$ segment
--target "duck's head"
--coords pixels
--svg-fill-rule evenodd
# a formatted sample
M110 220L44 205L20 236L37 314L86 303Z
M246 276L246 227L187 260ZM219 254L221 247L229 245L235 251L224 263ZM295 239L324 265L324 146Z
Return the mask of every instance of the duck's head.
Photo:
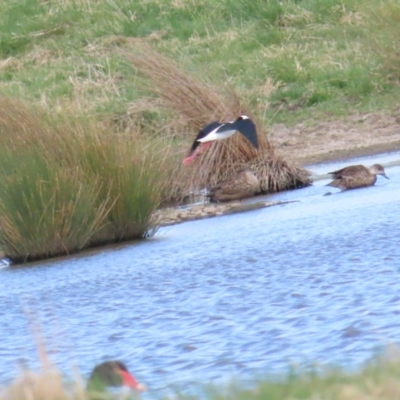
M389 179L385 173L384 167L382 165L378 164L373 164L369 169L372 174L377 175L381 175L385 177L387 179Z
M142 391L140 392L146 391L146 387L137 381L135 377L130 373L125 365L119 361L106 361L96 366L92 372L88 382L88 389L91 390L100 391L105 389L110 386L115 387L125 386L135 390Z

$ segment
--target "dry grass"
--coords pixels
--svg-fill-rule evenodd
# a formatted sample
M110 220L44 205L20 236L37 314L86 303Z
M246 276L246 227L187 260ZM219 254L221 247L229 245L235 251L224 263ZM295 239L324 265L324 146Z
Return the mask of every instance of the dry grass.
M38 355L40 363L40 371L34 371L23 368L17 377L5 387L0 387L0 400L82 400L87 400L88 398L85 388L84 381L78 373L75 374L73 382L68 388L64 381L61 371L54 366L51 361L43 339L43 333L40 324L36 321L37 315L31 314L30 310L26 310L31 332L36 343Z
M0 396L1 400L72 400L84 400L88 399L84 385L77 381L67 389L60 372L55 369L44 369L40 372L22 371L19 377L12 382L8 387L1 392Z
M264 193L274 192L306 185L310 183L309 172L291 162L280 157L275 153L273 145L269 142L266 130L258 117L246 107L232 88L225 84L221 89L208 84L183 71L175 62L158 52L148 44L138 42L131 51L122 51L123 56L143 75L150 79L144 85L160 99L160 106L177 114L187 129L181 135L186 143L184 148L189 148L195 134L206 124L215 120L223 121L236 119L240 114L246 114L256 123L259 140L259 150L254 149L248 141L240 135L236 135L225 141L214 143L209 150L195 160L192 168L181 167L176 172L176 179L183 192L196 191L211 186L224 179L239 168L247 166L253 168L261 183L261 188ZM183 158L185 150L178 150L176 157ZM167 127L167 131L173 128Z

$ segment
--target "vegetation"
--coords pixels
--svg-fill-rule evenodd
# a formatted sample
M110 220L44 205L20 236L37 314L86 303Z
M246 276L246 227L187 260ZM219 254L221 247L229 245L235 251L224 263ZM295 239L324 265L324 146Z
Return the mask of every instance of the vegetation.
M91 112L118 119L129 118L131 109L138 110L134 103L143 101L143 93L136 87L137 79L114 48L140 42L150 42L158 50L176 60L184 69L207 78L219 85L227 80L244 101L264 122L305 120L310 117L319 118L365 109L371 110L389 106L399 98L399 56L398 46L400 9L397 0L300 0L254 0L190 0L121 0L114 2L70 0L45 2L38 0L25 0L21 3L5 0L0 6L0 88L5 94L21 97L43 105L52 111L72 108L84 115ZM150 109L140 115L147 124L154 116Z
M65 120L47 115L37 110L27 108L23 103L0 98L0 178L2 185L0 196L0 245L7 256L17 261L23 261L70 253L88 246L142 237L151 234L153 228L150 222L151 214L159 204L165 177L164 159L156 158L145 148L146 142L133 135L109 133L105 127L92 121L80 122L70 117Z
M20 260L39 258L72 252L87 246L145 236L151 232L150 214L162 202L175 201L189 192L218 182L243 164L253 167L265 192L300 186L310 182L307 171L276 155L267 135L267 124L279 121L292 122L331 117L357 111L390 108L399 101L400 55L398 49L400 6L396 0L266 0L120 0L116 2L71 0L55 1L26 0L19 2L5 0L0 5L0 90L1 158L0 173L3 189L0 195L0 246L10 257ZM261 151L257 153L239 136L214 147L201 158L196 169L180 168L179 164L198 128L213 118L231 118L244 111L256 120L261 139Z
M319 399L342 400L398 400L400 392L400 365L398 360L381 360L377 359L356 372L350 373L335 369L328 370L324 372L293 372L286 376L257 379L253 385L244 385L238 382L225 386L204 385L198 388L197 395L178 391L173 397L177 399L189 399L193 400L198 398L214 400L228 399L233 400L266 400ZM60 372L53 369L45 368L42 372L36 373L25 371L13 382L0 393L0 400L64 400L83 400L91 398L85 390L85 385L83 379L76 377L66 384ZM151 387L147 397L162 398L159 394L151 392ZM97 396L102 399L115 398L105 393Z
M159 105L174 112L179 115L182 125L193 131L197 132L210 121L220 120L233 120L243 114L250 116L257 126L259 149L255 150L249 142L240 135L236 135L229 140L216 143L196 161L196 168L191 170L191 176L185 168L178 170L176 180L184 192L188 192L191 188L198 189L209 187L226 178L236 170L246 166L252 168L260 182L261 190L266 193L274 192L299 187L310 184L309 172L298 166L289 160L285 160L275 154L274 148L270 143L265 129L258 119L241 101L232 88L226 88L225 93L219 89L195 79L190 75L184 72L172 61L147 45L135 46L133 56L128 51L122 54L143 74L150 78L151 83L150 87L160 100Z

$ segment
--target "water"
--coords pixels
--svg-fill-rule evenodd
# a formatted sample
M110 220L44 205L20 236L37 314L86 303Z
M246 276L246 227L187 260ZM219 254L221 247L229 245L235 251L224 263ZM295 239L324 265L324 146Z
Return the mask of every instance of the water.
M171 384L190 386L191 382L224 381L236 375L245 378L257 373L286 371L289 365L317 362L325 364L332 363L350 367L359 365L390 343L398 343L400 335L400 245L400 221L398 212L400 200L400 167L391 167L386 171L391 181L379 177L375 187L342 193L323 187L328 181L317 181L314 186L269 197L270 200L300 200L294 203L244 213L185 223L161 229L153 239L27 266L3 268L0 273L0 381L4 383L17 376L20 363L36 369L38 361L35 329L40 328L52 360L66 373L75 364L86 374L99 361L115 358L125 361L138 379L157 392ZM336 193L331 196L322 196L329 190Z

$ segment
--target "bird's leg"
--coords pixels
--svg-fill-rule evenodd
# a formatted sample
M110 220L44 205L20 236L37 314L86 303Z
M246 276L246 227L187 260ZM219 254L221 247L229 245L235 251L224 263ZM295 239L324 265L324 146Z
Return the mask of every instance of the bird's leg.
M190 155L184 159L182 163L185 165L189 165L191 163L208 148L210 147L213 142L214 141L207 141L209 142L205 142L201 143L199 147L197 147L195 151Z

